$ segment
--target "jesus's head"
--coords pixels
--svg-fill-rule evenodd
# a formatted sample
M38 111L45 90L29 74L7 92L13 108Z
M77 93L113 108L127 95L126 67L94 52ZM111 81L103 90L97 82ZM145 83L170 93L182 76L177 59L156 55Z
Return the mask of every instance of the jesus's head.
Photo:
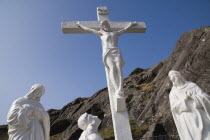
M112 31L111 30L109 22L106 20L104 20L100 22L100 28L105 31L108 32Z

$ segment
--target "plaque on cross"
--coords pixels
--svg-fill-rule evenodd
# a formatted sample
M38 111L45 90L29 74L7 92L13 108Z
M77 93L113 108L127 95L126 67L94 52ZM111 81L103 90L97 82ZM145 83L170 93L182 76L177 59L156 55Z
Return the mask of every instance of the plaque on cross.
M121 34L126 33L144 33L146 30L146 26L144 22L113 22L109 20L109 13L107 7L98 7L97 10L98 21L80 21L62 22L62 31L65 33L93 33L97 35L101 38L102 43L103 55L103 60L105 67L107 81L109 96L113 124L115 136L115 140L132 140L132 136L129 121L128 113L126 107L123 86L123 77L122 68L124 64L123 60L122 55L118 46L118 38Z

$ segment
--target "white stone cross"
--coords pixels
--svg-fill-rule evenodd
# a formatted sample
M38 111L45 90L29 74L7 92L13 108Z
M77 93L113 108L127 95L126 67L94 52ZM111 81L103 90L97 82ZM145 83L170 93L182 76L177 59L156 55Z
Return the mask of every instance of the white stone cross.
M125 91L118 91L118 86L122 88L120 88L122 90L123 86L123 82L120 82L120 78L123 79L121 67L123 66L119 62L119 71L117 72L110 73L112 70L112 66L114 65L118 66L118 61L122 62L121 53L117 45L118 40L116 39L123 33L144 33L146 30L146 26L144 22L136 22L133 27L131 22L113 22L109 20L109 15L107 7L97 7L98 21L85 21L77 22L73 21L69 22L62 22L62 31L65 33L92 33L96 34L101 37L103 50L103 59L105 66L106 75L109 95L113 124L115 136L115 140L133 140L132 137L128 114L125 102L125 98L123 95L119 97L117 93ZM111 31L105 30L107 29L104 24L109 24ZM108 23L102 23L102 21L108 21ZM104 27L104 29L101 28Z

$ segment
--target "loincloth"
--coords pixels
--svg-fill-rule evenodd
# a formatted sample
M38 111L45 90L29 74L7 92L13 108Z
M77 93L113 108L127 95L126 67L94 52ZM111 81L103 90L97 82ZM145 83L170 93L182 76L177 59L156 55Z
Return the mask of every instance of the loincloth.
M122 56L121 52L119 48L108 48L108 49L103 55L103 62L108 69L107 60L107 58L110 58L111 61L115 63L120 62L122 67L126 64L125 63L122 57Z

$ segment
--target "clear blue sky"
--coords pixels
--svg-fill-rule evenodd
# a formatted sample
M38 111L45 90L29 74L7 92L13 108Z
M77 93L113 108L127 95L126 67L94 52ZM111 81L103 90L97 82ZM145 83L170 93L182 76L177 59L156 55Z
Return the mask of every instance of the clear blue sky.
M108 6L110 13L110 19L113 21L142 21L146 22L147 28L147 32L143 34L125 34L120 37L119 42L119 47L121 48L126 65L123 69L125 77L137 67L148 68L165 59L169 56L181 34L192 29L210 25L210 0L0 0L0 94L0 124L6 124L6 115L11 104L15 99L25 95L33 84L40 83L46 87L46 92L41 101L41 102L47 110L52 108L59 109L66 104L78 97L87 97L91 96L100 89L106 87L106 82L104 68L101 56L101 43L98 36L91 34L63 34L61 30L61 21L93 21L97 20L96 11L96 6Z

